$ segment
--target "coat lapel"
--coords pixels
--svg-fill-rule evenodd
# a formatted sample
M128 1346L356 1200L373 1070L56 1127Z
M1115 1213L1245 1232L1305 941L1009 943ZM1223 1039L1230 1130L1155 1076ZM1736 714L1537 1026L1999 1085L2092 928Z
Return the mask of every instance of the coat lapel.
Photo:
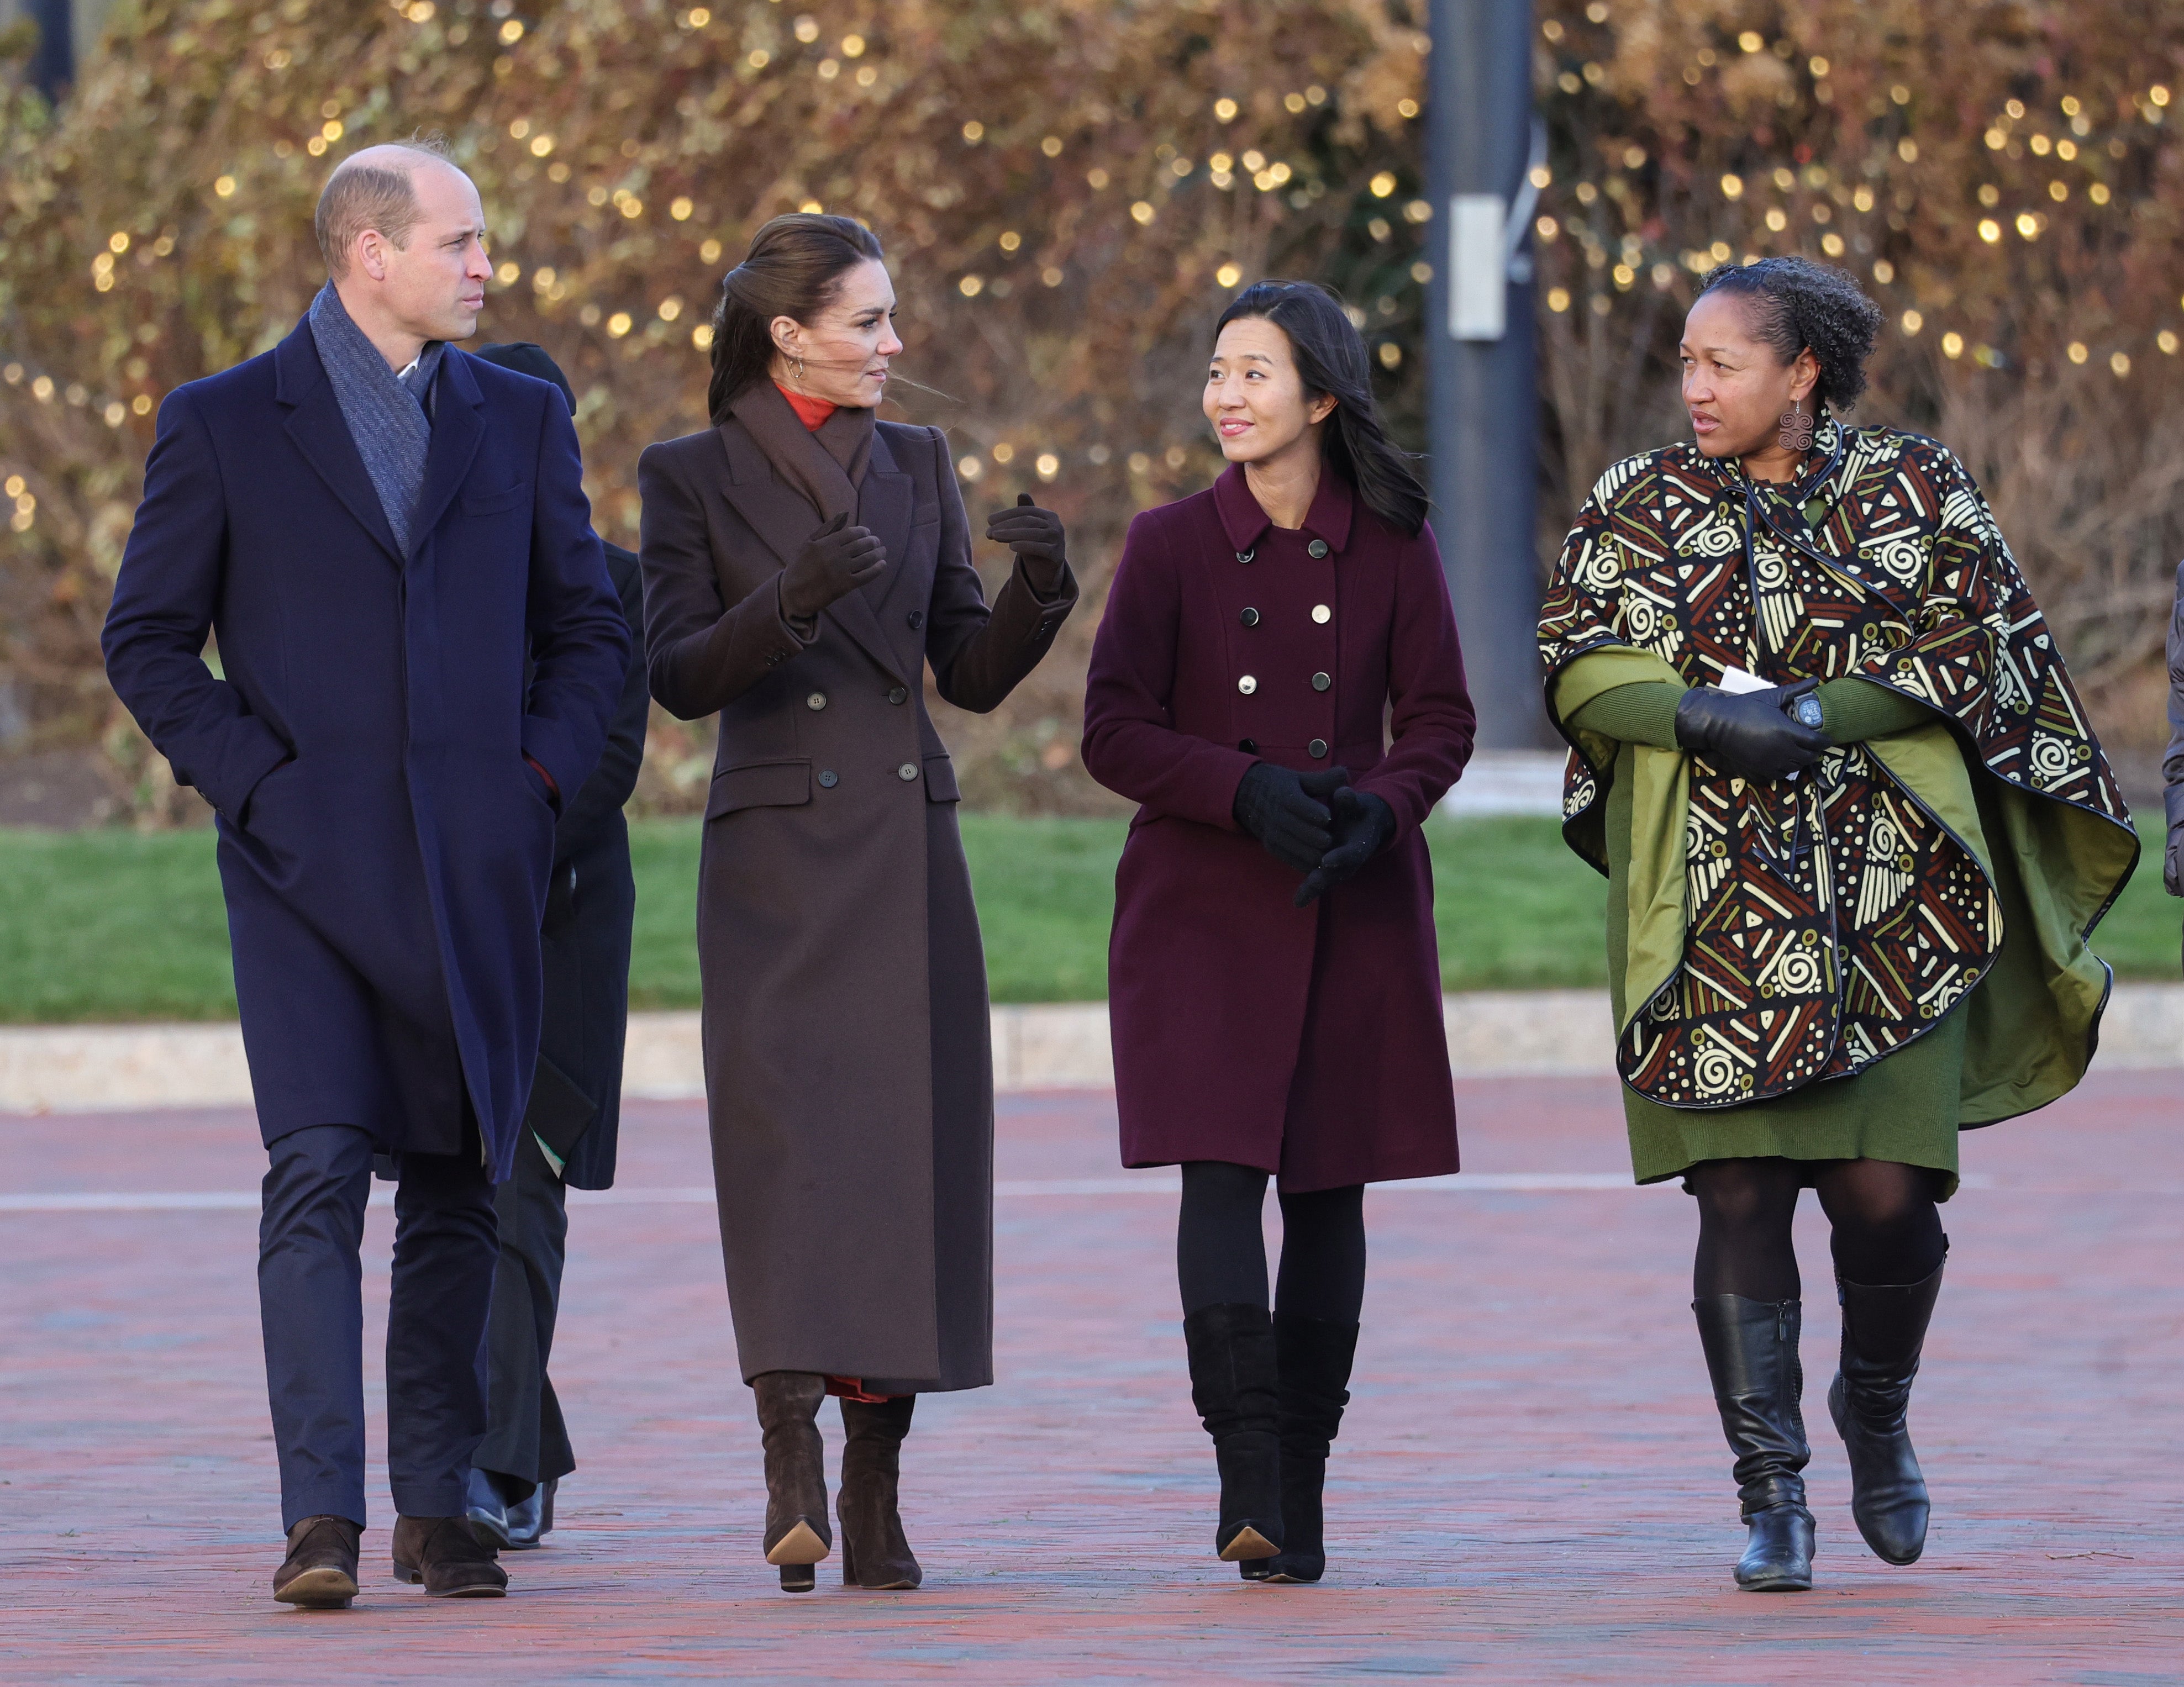
M764 455L743 425L733 418L716 429L729 460L731 476L723 495L744 521L762 540L784 568L793 560L819 524L812 506L801 494L777 480ZM906 682L901 661L885 637L866 589L849 593L823 613L890 675ZM905 509L902 539L891 542L882 533L892 564L907 535L908 476L900 476ZM867 500L879 464L880 447L876 440L872 466L866 475ZM881 584L897 571L891 566ZM861 501L861 520L866 506Z
M438 374L423 487L411 528L414 548L421 548L464 482L484 437L482 393L466 365L466 356L450 346L444 353Z
M286 431L314 470L398 568L404 561L378 496L354 441L305 320L279 344L275 354L277 401L289 410Z
M922 660L922 639L900 617L890 618L888 608L896 594L904 589L915 501L912 477L898 466L883 435L875 431L871 459L860 492L858 520L883 541L890 564L879 578L856 593L872 610L875 626L894 652L896 677L916 673ZM899 649L893 636L899 624L904 638Z

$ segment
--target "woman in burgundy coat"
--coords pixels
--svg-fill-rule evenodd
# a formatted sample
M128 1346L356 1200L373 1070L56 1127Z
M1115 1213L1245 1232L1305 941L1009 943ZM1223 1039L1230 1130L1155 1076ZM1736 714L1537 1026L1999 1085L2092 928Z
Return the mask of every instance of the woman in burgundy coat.
M1230 465L1212 488L1134 521L1090 660L1084 758L1095 779L1141 805L1120 863L1111 955L1111 1006L1123 1163L1183 1166L1178 1264L1194 1400L1213 1440L1223 1487L1216 1549L1249 1579L1316 1582L1323 1572L1320 1492L1354 1355L1364 1279L1363 1184L1455 1172L1458 1157L1423 821L1468 760L1475 723L1425 494L1376 419L1364 343L1331 293L1312 285L1267 281L1243 292L1222 316L1202 403ZM1268 1174L1277 1175L1284 1238L1272 1317L1260 1226Z

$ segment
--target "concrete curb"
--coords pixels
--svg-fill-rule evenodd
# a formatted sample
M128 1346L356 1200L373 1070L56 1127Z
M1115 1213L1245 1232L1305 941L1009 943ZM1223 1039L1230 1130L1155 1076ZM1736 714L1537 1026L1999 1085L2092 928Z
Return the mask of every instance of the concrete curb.
M248 1106L252 1093L238 1027L230 1024L0 1027L0 1112L137 1110L160 1106ZM1444 998L1444 1020L1452 1069L1458 1077L1608 1075L1613 1070L1607 999L1603 991L1469 993ZM1113 1076L1106 1005L1097 1003L996 1006L991 1014L994 1072L998 1088L1017 1091L1112 1087ZM2184 984L2119 985L2105 1016L2098 1063L2106 1067L2184 1067ZM625 1094L636 1099L689 1099L705 1094L697 1012L677 1011L632 1015L627 1048Z

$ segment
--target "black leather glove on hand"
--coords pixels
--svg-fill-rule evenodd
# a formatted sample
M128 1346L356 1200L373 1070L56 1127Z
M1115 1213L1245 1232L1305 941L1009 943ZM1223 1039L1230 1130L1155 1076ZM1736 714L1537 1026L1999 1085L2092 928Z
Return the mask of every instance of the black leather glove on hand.
M1708 686L1688 690L1679 703L1674 722L1678 743L1732 777L1757 781L1773 781L1813 766L1834 743L1823 731L1799 724L1785 710L1789 704L1816 690L1819 681L1808 678L1791 685L1736 694Z
M847 515L840 515L813 535L785 571L779 587L783 612L792 619L808 620L839 599L877 577L887 565L882 540L861 526L847 525Z
M1344 786L1331 793L1333 846L1295 893L1295 905L1305 907L1322 894L1351 877L1392 839L1396 826L1392 810L1383 799Z
M1029 493L1020 493L1016 508L1001 509L989 517L987 539L1007 545L1022 562L1028 582L1043 599L1059 595L1067 579L1064 528L1057 514L1035 505Z
M1242 831L1260 842L1275 859L1301 874L1316 870L1333 844L1332 816L1327 802L1349 779L1346 768L1303 775L1268 762L1255 763L1240 781L1231 811Z

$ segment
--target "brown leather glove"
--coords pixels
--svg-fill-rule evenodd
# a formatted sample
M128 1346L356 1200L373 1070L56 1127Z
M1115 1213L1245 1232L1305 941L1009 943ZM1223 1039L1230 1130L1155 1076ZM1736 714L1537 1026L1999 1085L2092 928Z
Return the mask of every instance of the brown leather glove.
M1020 493L1017 507L997 511L988 519L987 538L1009 546L1022 563L1028 582L1040 598L1051 599L1061 593L1067 577L1064 527L1057 514L1035 505L1029 493Z
M783 612L792 619L808 620L834 602L878 576L887 565L884 547L878 537L862 526L847 525L847 515L839 515L808 540L782 576L780 592Z

